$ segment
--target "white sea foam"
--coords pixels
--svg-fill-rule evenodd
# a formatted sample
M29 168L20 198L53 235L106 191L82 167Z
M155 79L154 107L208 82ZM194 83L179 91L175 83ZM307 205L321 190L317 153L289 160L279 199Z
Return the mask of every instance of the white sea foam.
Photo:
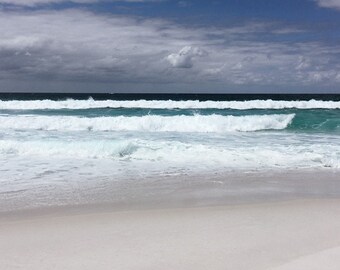
M130 155L138 149L138 145L131 141L119 141L99 140L77 141L66 141L61 137L57 140L39 140L27 141L5 140L0 140L0 154L7 155L28 156L32 157L35 156L45 156L50 157L54 156L82 158L123 158Z
M134 100L128 101L108 100L100 101L91 99L85 100L79 100L69 99L64 101L41 100L27 101L21 101L17 100L7 101L0 101L0 110L8 109L17 110L50 109L79 109L102 108L142 108L165 109L234 109L238 110L257 109L283 109L287 108L308 109L340 109L340 101L322 101L318 100L298 101L263 100L237 101L205 101L191 100L183 101L161 100Z
M155 164L159 172L168 167L185 168L195 170L222 168L229 169L255 168L257 169L278 167L276 168L315 167L325 167L340 168L340 145L316 145L312 142L291 145L287 142L279 145L279 140L265 141L259 136L255 144L250 142L237 144L233 141L226 140L222 145L212 143L168 141L170 140L154 141L137 139L115 140L65 140L61 137L52 140L36 140L28 141L6 140L0 141L0 155L21 157L25 158L24 164L32 164L37 158L53 162L53 158L70 159L78 159L80 168L84 164L82 160L91 159L103 159L115 161L130 160L129 164L134 166L141 162L148 162L148 168ZM215 140L211 137L208 142Z
M184 115L170 116L149 115L140 117L128 117L124 116L110 117L100 117L90 118L70 116L38 116L34 115L0 116L0 129L23 130L45 130L68 131L135 131L158 132L191 132L214 133L234 132L237 131L245 132L265 130L281 130L286 128L294 118L295 114L275 114L271 115L228 116L216 115L202 115L188 116Z

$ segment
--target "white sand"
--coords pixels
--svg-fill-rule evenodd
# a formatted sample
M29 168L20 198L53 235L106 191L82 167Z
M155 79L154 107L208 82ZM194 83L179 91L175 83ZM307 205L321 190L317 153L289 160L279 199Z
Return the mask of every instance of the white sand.
M340 200L298 200L286 202L248 205L159 210L149 210L118 212L102 212L70 214L59 213L54 216L28 217L11 220L2 219L0 223L0 269L45 269L111 269L118 270L141 269L145 270L202 269L216 270L237 269L312 270L340 269Z

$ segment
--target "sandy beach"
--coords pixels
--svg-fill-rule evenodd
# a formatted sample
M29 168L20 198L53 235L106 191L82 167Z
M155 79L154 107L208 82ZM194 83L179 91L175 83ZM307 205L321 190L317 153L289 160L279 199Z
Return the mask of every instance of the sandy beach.
M0 270L340 270L340 0L215 0L211 1L177 0L0 0Z
M33 214L2 215L0 221L0 261L1 269L110 269L165 269L183 269L187 270L220 269L262 269L285 270L340 269L340 198L304 198L300 198L276 200L265 200L261 202L225 204L218 206L204 206L172 207L153 209L125 210L121 211L116 208L95 206L78 208L66 207L57 211L37 211Z

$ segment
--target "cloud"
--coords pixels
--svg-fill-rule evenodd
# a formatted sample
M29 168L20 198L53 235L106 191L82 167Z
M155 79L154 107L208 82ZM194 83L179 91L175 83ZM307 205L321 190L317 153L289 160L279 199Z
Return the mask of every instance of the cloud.
M103 2L154 2L159 2L164 0L0 0L0 5L3 4L9 5L24 6L30 7L47 5L54 4L66 3L67 2L79 4L89 4Z
M317 4L321 7L328 8L332 8L339 9L340 11L340 0L316 0Z
M105 89L131 90L169 89L174 92L183 89L198 89L204 87L224 89L228 86L242 85L261 88L266 85L314 85L319 84L338 85L340 65L340 47L335 44L331 46L314 42L297 43L265 41L261 38L261 32L265 32L267 36L271 33L276 37L280 31L275 26L263 24L247 24L234 27L187 27L164 19L145 19L73 9L64 9L57 11L49 9L37 11L18 10L14 11L0 11L0 90L15 89L21 81L23 89L29 91L33 89L43 89L48 84L49 89L70 89L70 91L84 90L84 87L92 87L92 91L105 84Z
M312 65L310 60L305 58L304 56L300 56L298 59L297 63L295 67L296 70L302 70L310 68Z
M201 49L201 48L189 46L185 46L177 53L173 53L167 56L167 59L172 66L172 67L179 68L192 68L193 66L193 59L197 57L201 57L208 54L207 53L207 52Z
M43 11L12 11L0 12L0 30L2 34L0 41L0 80L14 76L18 78L27 79L71 80L75 81L84 79L96 81L117 82L138 82L153 81L157 78L157 82L166 82L170 79L166 76L156 76L168 69L168 64L163 61L171 51L175 51L187 44L204 44L205 30L193 29L188 30L163 20L132 18L110 15L105 15L73 9L58 11L47 10ZM192 57L201 53L198 49L193 48L187 52ZM173 76L172 80L177 81Z
M184 1L178 1L177 5L182 8L186 8L191 6L193 4L191 2L187 1L186 1L182 0Z

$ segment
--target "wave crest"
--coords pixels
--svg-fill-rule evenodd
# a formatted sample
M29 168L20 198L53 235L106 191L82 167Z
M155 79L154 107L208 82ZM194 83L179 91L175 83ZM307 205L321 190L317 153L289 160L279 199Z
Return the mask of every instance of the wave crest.
M0 116L1 129L30 130L45 130L68 131L134 131L157 132L192 132L215 133L234 132L236 131L245 132L265 130L281 130L286 128L293 120L295 114L275 114L271 115L228 116L214 115L203 115L187 116L183 115L175 116L165 116L151 115L139 117L127 117L123 116L113 117L101 117L91 118L68 116L35 116L31 115L17 116Z
M20 101L21 100L1 101L0 99L0 110L27 110L50 109L80 109L103 108L139 108L162 109L233 109L237 110L260 109L287 109L291 108L302 109L340 109L340 101L323 101L319 100L297 101L271 100L228 101L207 101L191 100L183 101L161 100L133 100L129 101L107 100L100 101L91 99L85 100L79 100L69 99L64 101L42 100Z

